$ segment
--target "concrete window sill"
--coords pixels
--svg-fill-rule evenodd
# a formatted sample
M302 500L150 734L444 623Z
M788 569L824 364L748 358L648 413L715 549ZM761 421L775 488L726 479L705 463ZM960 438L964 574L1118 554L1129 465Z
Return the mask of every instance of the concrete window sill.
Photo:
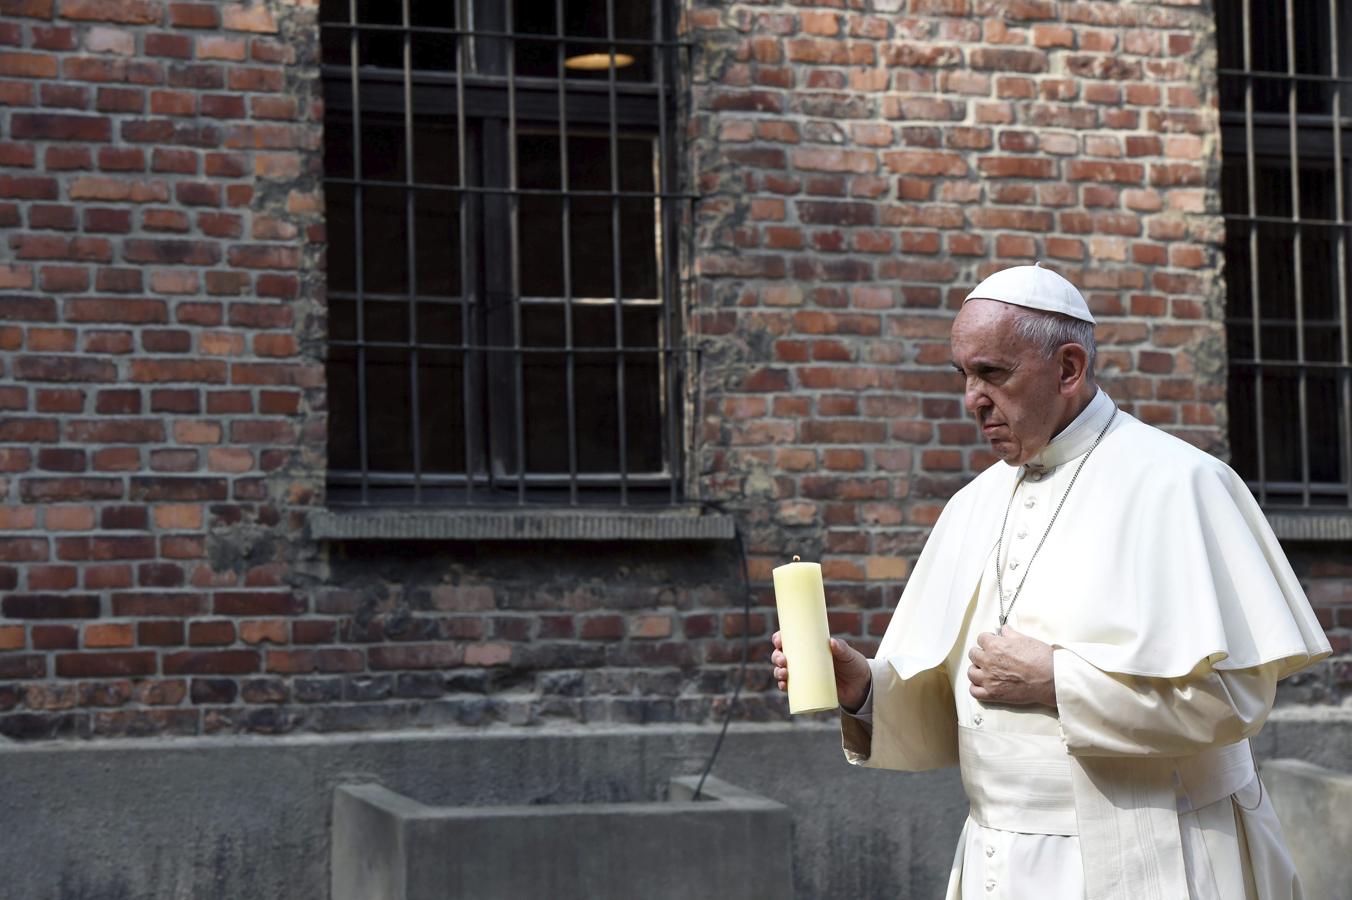
M1267 510L1265 514L1278 539L1297 541L1352 541L1352 510L1319 512Z
M730 515L703 512L694 507L656 510L547 510L533 509L487 510L449 509L438 510L395 508L348 510L322 509L310 518L311 536L321 540L358 541L362 540L571 541L721 541L735 538L734 521Z

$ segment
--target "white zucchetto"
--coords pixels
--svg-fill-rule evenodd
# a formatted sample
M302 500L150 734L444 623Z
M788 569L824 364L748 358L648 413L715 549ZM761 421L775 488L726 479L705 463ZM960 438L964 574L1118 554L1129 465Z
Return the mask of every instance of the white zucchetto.
M985 279L965 298L964 303L974 299L987 299L1039 310L1062 314L1095 325L1095 321L1082 294L1070 281L1040 263L1034 265L1016 266L996 272Z

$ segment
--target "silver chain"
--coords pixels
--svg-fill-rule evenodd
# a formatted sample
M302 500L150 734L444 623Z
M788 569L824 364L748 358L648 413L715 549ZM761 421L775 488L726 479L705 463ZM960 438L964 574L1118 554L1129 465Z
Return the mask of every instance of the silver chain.
M1118 410L1114 405L1113 413L1089 449L1081 459L1045 530L1025 568L1024 574L1006 608L1006 602L1002 579L1003 564L1000 557L1009 513L1018 490L1026 474L1026 469L1021 474L1012 492L1003 518L995 555L997 588L1000 609L998 634L1003 634L1003 629L1023 588L1035 558L1042 547L1081 471L1092 453L1102 440L1114 420Z

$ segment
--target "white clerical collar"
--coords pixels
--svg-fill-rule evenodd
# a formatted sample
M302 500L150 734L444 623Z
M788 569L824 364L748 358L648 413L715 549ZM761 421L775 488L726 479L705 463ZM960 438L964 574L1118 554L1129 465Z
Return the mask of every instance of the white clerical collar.
M1098 389L1093 399L1079 415L1050 441L1045 448L1023 465L1030 470L1044 470L1054 468L1080 456L1089 450L1108 421L1115 408L1115 404L1102 389Z

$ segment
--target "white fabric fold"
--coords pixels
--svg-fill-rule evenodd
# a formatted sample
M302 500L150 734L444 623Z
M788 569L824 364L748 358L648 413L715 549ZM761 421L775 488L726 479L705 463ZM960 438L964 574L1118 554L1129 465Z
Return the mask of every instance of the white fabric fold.
M1069 650L1105 672L1169 678L1185 676L1203 663L1218 670L1245 669L1276 661L1282 677L1330 654L1329 644L1260 509L1239 477L1219 460L1120 411L1078 479L1026 579L1019 599L1020 631ZM969 599L986 569L1019 469L996 463L947 503L912 573L878 650L904 680L941 663L958 637ZM1104 394L1042 453L1045 463L1066 465L1087 436L1091 442L1112 408Z

